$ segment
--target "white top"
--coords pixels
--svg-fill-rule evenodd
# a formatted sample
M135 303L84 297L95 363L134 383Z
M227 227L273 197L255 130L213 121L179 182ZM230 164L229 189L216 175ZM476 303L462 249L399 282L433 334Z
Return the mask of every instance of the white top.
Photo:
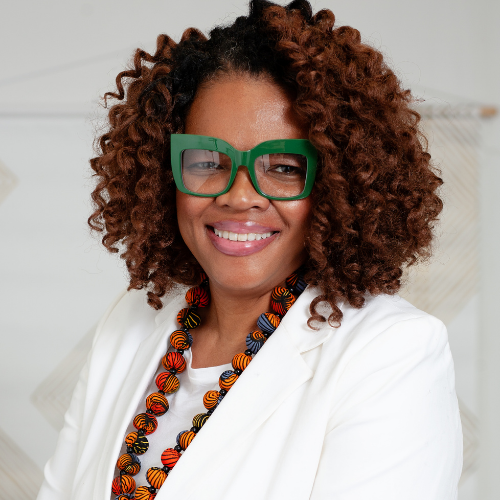
M219 390L218 380L223 371L232 369L231 363L219 366L196 369L192 368L192 353L189 349L184 352L187 366L182 373L177 374L180 384L179 390L175 393L166 395L169 405L169 409L166 414L157 417L158 427L155 432L147 436L149 443L148 451L138 457L141 462L141 471L134 477L137 486L149 486L146 480L146 472L151 467L163 467L160 459L161 455L166 448L173 448L176 444L176 437L182 430L189 430L193 427L192 420L195 415L207 411L203 404L203 395L210 390ZM158 391L155 381L157 375L166 369L160 364L149 386L136 409L134 416L146 411L145 400L148 395ZM131 421L123 438L129 433L137 430ZM118 456L126 452L126 446L124 442L122 447ZM115 467L115 478L119 473L119 469ZM112 494L110 498L114 499L116 495Z
M359 310L344 303L339 304L344 316L339 329L323 323L317 331L307 327L310 302L321 292L308 286L181 456L154 500L284 500L456 500L462 462L462 433L455 389L453 363L444 324L397 296L366 296L366 305ZM165 307L159 313L147 305L146 291L127 291L112 305L98 326L93 348L78 383L53 457L44 468L45 478L37 500L108 500L116 463L127 430L154 377L172 331L176 329L176 314L185 305L185 288L180 288L164 299ZM193 409L179 429L189 429L189 420L197 410ZM179 427L173 426L166 446L170 446Z

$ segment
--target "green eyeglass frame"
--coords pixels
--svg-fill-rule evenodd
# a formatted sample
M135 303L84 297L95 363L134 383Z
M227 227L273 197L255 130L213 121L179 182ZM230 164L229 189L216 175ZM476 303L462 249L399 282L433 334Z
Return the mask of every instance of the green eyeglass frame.
M201 197L216 197L227 193L230 189L236 176L239 166L245 166L248 170L254 188L259 195L272 200L297 200L305 198L310 195L315 179L317 163L317 150L308 139L283 139L264 141L248 151L241 151L235 148L225 141L214 137L189 134L171 134L171 162L172 170L177 189L184 193ZM255 161L258 157L273 153L291 153L303 155L307 160L306 178L303 190L300 194L290 197L278 197L265 194L259 187L255 170ZM182 176L182 152L189 149L197 149L215 151L226 154L231 160L231 173L227 187L223 190L213 194L199 193L191 191L185 187Z

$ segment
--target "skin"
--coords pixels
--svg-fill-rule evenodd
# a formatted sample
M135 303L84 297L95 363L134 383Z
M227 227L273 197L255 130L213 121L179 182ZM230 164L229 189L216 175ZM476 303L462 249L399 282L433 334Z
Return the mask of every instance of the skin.
M310 198L293 201L272 201L260 196L254 189L246 167L240 167L233 185L227 193L215 198L196 197L177 191L176 201L179 228L183 239L210 279L211 305L202 311L202 325L193 331L192 366L196 368L221 365L230 362L235 353L245 351L245 339L248 333L255 329L258 315L270 309L270 295L274 287L280 284L306 260L304 245L307 223L311 210ZM202 86L198 91L186 120L185 133L211 136L223 139L238 149L247 150L266 140L289 138L307 138L307 132L293 111L291 96L266 76L255 77L244 74L225 74ZM208 233L212 224L221 220L241 222L250 221L275 228L278 232L266 247L255 253L244 256L226 255L214 246Z

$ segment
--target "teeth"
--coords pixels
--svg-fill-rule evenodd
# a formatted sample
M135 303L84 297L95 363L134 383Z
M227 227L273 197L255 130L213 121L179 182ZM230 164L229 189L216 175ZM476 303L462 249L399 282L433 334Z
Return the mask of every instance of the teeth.
M228 231L221 231L215 228L214 227L214 232L218 237L230 240L231 241L253 241L258 240L265 239L271 236L274 232L260 233L236 233Z

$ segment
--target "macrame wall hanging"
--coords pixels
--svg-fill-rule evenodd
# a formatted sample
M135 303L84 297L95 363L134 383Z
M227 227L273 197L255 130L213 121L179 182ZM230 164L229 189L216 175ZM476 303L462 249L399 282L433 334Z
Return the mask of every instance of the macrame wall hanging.
M478 292L479 280L479 184L478 180L482 129L485 119L495 114L497 110L473 105L431 105L421 104L415 108L422 116L422 129L428 140L433 163L440 170L444 183L441 192L444 202L444 207L437 229L437 240L430 262L409 269L405 274L405 284L400 294L419 308L439 318L449 327ZM475 409L471 409L460 397L460 388L458 388L464 439L464 463L462 482L476 469L478 449L478 427ZM476 346L479 338L468 338L468 342ZM462 368L457 364L456 369Z

